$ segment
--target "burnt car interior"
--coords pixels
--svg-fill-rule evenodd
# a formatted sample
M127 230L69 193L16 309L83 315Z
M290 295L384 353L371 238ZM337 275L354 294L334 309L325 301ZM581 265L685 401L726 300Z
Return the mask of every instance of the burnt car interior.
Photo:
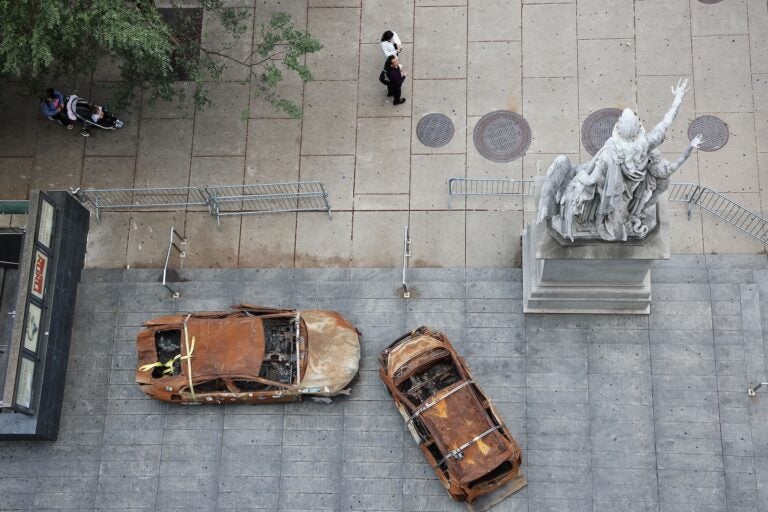
M258 377L287 386L297 381L297 359L296 316L282 316L262 317L265 340L265 353ZM155 346L158 361L168 362L164 365L155 367L152 371L152 378L180 375L182 369L181 360L182 329L168 329L155 331ZM201 393L223 391L237 392L242 391L260 391L269 390L273 387L257 381L237 380L226 382L222 379L214 379L196 385L195 390Z
M296 381L296 372L298 365L296 331L296 316L273 317L263 318L265 342L265 353L259 376L266 379L288 385Z
M490 425L502 435L506 434L504 424L497 418L488 401L476 388L469 375L465 374L454 359L450 351L444 348L437 347L420 354L406 362L395 371L393 382L402 396L403 402L407 406L409 418L408 422L412 424L423 445L429 452L436 463L433 469L441 471L446 478L450 478L446 453L442 452L423 422L420 413L445 397L464 387L478 399ZM506 460L477 479L465 484L470 489L493 484L496 480L504 478L515 469L512 461Z
M169 375L177 375L181 373L181 360L178 358L181 354L181 329L174 329L172 330L163 330L155 332L155 345L158 361L174 361L170 367L160 366L153 368L152 375L153 378L160 378Z

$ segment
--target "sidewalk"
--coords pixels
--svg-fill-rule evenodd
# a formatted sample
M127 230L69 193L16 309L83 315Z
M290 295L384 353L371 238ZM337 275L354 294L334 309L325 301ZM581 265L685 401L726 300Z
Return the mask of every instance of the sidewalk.
M403 226L410 223L415 267L476 267L520 265L520 231L532 217L520 201L468 198L465 210L447 211L446 179L456 176L526 179L546 170L553 157L562 152L574 160L588 158L580 142L580 125L591 112L604 107L633 107L648 127L658 122L672 100L669 87L688 76L693 86L662 150L671 159L686 147L688 122L705 113L719 116L730 126L730 140L720 151L695 153L676 176L676 181L701 183L756 211L768 210L768 10L765 0L731 0L710 5L694 0L588 0L551 2L510 0L294 0L259 0L253 8L257 26L275 9L287 10L326 46L308 59L316 80L304 86L289 81L285 94L303 103L304 119L288 120L249 96L247 85L234 81L211 87L215 107L200 111L138 101L120 133L95 133L88 140L38 117L34 100L18 101L15 83L2 84L0 95L10 106L0 131L0 198L24 198L30 188L174 186L310 180L322 180L331 196L333 221L323 214L282 214L223 219L220 230L206 211L105 213L102 224L92 226L87 265L95 268L160 267L169 224L182 229L190 240L187 267L392 267L400 265ZM683 205L673 205L673 252L679 254L758 253L764 248L731 226L697 212L689 222ZM473 127L484 114L505 108L524 115L532 129L532 142L525 157L502 165L480 156L472 141ZM396 30L404 41L403 62L408 74L404 106L391 106L377 77L383 58L377 41L387 28ZM445 147L429 148L416 139L416 125L424 114L443 113L454 122L455 136ZM67 90L101 101L114 69L104 68L89 85ZM253 117L241 122L240 111L249 107ZM216 27L206 18L203 29L215 35Z

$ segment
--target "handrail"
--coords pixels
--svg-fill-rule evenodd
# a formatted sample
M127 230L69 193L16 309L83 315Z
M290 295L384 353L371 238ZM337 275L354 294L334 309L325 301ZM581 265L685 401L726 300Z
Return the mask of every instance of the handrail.
M768 382L762 382L757 384L757 385L753 387L748 389L748 396L752 397L756 396L756 394L757 390L764 386L768 386Z
M411 255L410 247L411 241L409 234L409 227L407 224L404 228L403 262L402 279L402 288L403 298L410 298L410 290L407 283L407 276L409 264L409 259Z
M163 269L162 280L163 286L171 292L172 298L179 298L180 292L172 288L168 283L167 276L168 268L172 251L174 249L178 252L180 258L186 258L186 252L179 247L180 244L186 246L187 240L178 233L172 225L170 229L169 244ZM176 244L175 238L179 240L179 245Z

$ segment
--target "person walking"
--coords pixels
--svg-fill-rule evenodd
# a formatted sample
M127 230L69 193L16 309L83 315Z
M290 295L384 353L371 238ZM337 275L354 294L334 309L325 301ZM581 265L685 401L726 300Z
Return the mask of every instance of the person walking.
M397 55L401 52L402 48L402 44L400 39L396 33L388 30L382 35L381 40L381 48L384 53L385 57L389 57L391 55Z
M43 115L52 120L56 120L60 125L65 126L69 129L73 129L73 125L66 115L66 107L63 94L59 91L52 88L46 89L46 95L42 100L40 106Z
M396 55L388 55L385 66L387 77L389 82L388 87L388 96L392 96L394 98L393 105L399 105L405 103L406 99L401 97L402 91L402 85L407 76L402 70L402 67L399 62Z

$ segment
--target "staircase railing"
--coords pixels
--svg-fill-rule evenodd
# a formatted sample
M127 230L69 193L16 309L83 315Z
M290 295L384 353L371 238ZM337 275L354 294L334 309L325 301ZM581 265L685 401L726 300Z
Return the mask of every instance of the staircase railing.
M169 243L162 275L162 284L171 294L174 299L179 298L180 294L179 290L175 290L170 286L168 277L169 273L169 265L172 253L175 251L181 260L186 257L186 252L181 246L186 246L187 242L186 238L179 234L172 225L170 229ZM170 269L172 273L176 272L172 269Z

